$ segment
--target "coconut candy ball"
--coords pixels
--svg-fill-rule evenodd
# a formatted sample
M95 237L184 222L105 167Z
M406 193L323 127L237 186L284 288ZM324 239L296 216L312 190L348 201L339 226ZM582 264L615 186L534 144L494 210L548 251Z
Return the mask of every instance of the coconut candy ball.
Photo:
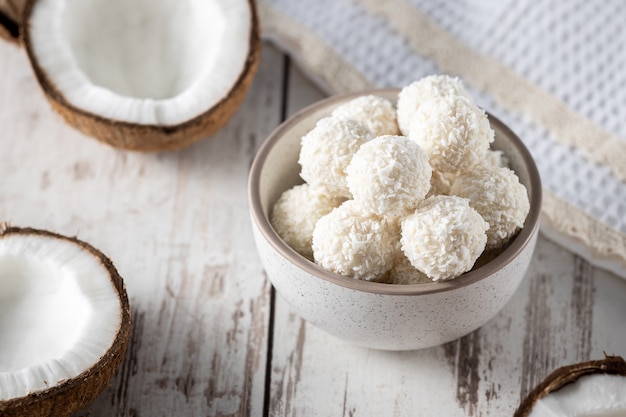
M422 102L426 101L432 98L450 95L457 96L463 96L467 98L471 98L470 94L467 92L459 78L446 75L430 75L412 83L402 88L398 96L397 109L397 120L400 131L403 135L408 136L412 117L418 110Z
M434 282L422 272L415 268L401 250L400 250L394 261L392 268L385 274L384 278L381 282L392 284L409 285L430 283Z
M449 195L451 185L455 177L453 174L445 173L438 172L433 170L431 179L430 184L430 189L426 197L426 198L437 195Z
M339 106L332 112L332 116L339 117L343 117L363 123L372 133L373 137L385 135L396 135L400 133L396 119L396 110L393 104L387 99L373 95L367 95L361 96Z
M524 185L520 183L516 174L508 168L485 164L481 164L470 171L464 172L456 179L451 188L451 194L469 199L469 204L491 225L487 231L487 248L496 248L505 244L523 226L530 207L527 191Z
M280 197L274 205L270 219L272 225L279 236L292 248L306 258L313 260L312 241L313 230L317 221L342 203L344 199L329 195L324 189L305 183L294 187L282 193Z
M300 176L308 183L312 185L325 188L335 196L351 197L347 184L345 170L360 146L372 138L371 132L362 124L350 119L334 117L327 117L318 121L315 127L301 138L301 148L298 161L301 166Z
M482 164L492 165L502 167L509 167L509 161L502 151L489 149L486 154Z
M413 266L427 275L430 279L437 281L453 279L470 270L483 251L487 240L485 232L489 226L483 219L478 212L471 207L467 199L454 196L434 196L423 201L413 215L406 217L401 224L401 244L402 250Z
M313 253L315 262L323 268L336 273L362 280L371 281L385 273L393 266L393 255L396 248L399 235L396 223L382 216L364 212L354 200L348 200L325 216L318 220L313 233Z
M478 163L484 158L491 143L494 139L494 132L491 128L485 112L477 107L472 101L464 97L448 95L443 97L439 97L423 102L411 121L409 137L417 142L428 154L432 168L441 172L453 173L469 169Z
M396 216L404 215L416 208L418 203L423 200L430 188L431 175L432 171L426 154L414 141L402 136L385 135L376 138L364 144L355 154L346 171L349 190L362 209L379 215Z

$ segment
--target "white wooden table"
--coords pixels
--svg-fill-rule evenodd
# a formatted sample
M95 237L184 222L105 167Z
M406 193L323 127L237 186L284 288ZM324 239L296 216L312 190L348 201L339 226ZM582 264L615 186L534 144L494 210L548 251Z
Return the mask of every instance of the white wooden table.
M125 280L133 312L132 337L124 364L114 380L95 402L76 416L397 416L510 416L526 393L555 367L609 354L626 356L626 281L599 269L541 237L529 273L514 297L496 318L466 337L440 347L410 352L380 352L349 345L302 321L270 287L256 253L249 222L246 190L248 168L258 146L285 116L324 96L297 71L283 54L265 44L259 72L242 108L224 131L181 152L154 154L129 153L107 147L67 127L51 110L37 87L23 50L0 41L0 220L77 236L102 250L112 259Z

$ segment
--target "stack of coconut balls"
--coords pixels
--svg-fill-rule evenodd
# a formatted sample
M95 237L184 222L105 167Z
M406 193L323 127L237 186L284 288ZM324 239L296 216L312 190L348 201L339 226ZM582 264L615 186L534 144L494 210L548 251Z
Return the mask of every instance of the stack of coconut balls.
M334 109L331 116L319 120L314 128L302 137L299 161L303 183L284 192L273 207L271 222L279 236L298 253L330 271L360 280L400 284L412 284L453 279L470 270L484 251L498 251L522 228L529 210L528 193L501 153L490 149L494 136L485 112L477 107L459 79L443 75L431 75L402 88L398 96L397 108L387 99L371 95L358 97Z

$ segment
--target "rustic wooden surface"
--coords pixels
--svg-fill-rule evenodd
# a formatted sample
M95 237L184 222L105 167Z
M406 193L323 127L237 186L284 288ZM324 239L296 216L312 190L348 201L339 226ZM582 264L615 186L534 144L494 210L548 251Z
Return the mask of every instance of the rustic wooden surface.
M248 218L246 188L248 167L260 143L285 116L324 96L279 52L266 44L258 75L246 101L228 127L214 137L177 153L141 154L116 150L85 137L65 125L50 109L34 81L24 52L12 45L0 43L0 220L77 236L93 244L112 258L126 282L133 313L132 338L124 365L107 390L79 416L510 416L524 395L555 367L609 354L626 355L626 281L591 265L541 236L529 273L512 300L496 318L466 337L442 346L414 352L380 352L349 345L302 321L268 284L254 247Z

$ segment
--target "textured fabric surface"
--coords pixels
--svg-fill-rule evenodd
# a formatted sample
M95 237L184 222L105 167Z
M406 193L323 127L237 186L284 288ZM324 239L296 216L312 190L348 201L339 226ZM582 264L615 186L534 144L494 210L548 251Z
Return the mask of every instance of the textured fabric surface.
M626 27L622 24L626 11L626 3L579 0L559 0L552 2L525 2L486 0L264 0L260 4L263 35L286 50L327 93L340 93L373 87L402 86L429 74L446 73L461 77L479 104L509 125L523 140L535 158L541 174L546 196L543 211L543 232L592 262L626 277L626 71Z

